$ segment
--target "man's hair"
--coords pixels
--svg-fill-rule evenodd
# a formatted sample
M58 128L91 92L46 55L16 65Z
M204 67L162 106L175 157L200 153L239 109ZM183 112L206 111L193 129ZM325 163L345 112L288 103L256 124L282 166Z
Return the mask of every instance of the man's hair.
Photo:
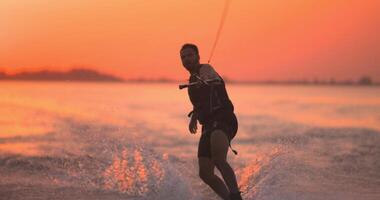
M189 48L193 49L196 53L197 54L199 54L199 52L198 48L195 44L187 43L183 45L180 51L180 52L184 49Z

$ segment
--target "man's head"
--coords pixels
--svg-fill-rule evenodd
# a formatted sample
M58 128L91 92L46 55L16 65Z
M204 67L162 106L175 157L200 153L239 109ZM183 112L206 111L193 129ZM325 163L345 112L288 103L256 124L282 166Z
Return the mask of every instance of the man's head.
M180 51L180 54L183 66L190 72L196 69L196 67L198 67L200 63L200 58L198 49L196 45L188 43L187 43L183 45Z

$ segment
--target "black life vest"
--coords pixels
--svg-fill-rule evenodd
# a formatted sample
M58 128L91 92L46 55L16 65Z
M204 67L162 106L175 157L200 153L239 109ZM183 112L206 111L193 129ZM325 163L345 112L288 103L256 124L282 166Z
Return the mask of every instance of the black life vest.
M188 94L191 101L193 105L194 110L198 115L198 120L202 125L212 120L216 113L223 112L234 112L234 107L228 96L225 86L224 80L218 75L221 80L221 84L216 84L204 85L204 84L188 87ZM197 71L197 72L192 74L189 79L189 83L196 82L197 80L196 75L200 76L199 75L199 71L202 66L200 66Z

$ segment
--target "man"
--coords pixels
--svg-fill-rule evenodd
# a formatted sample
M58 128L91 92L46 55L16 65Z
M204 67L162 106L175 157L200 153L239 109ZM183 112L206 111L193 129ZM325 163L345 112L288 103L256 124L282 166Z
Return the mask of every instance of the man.
M234 111L234 107L227 94L223 80L209 64L200 64L200 58L197 46L193 44L184 44L180 50L180 54L183 66L188 70L190 74L188 94L193 105L193 111L189 113L190 120L189 127L189 131L194 135L197 130L197 120L202 126L202 134L200 138L198 149L199 173L200 178L216 192L222 199L229 200L238 200L242 199L238 187L235 174L233 170L227 161L228 148L232 139L236 135L238 123ZM225 184L214 172L215 165L222 174Z

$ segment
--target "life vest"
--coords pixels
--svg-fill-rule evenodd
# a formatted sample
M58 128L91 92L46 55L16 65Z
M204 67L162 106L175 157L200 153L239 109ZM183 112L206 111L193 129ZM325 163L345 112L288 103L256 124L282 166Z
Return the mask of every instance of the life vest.
M225 83L221 76L217 75L221 79L221 84L212 84L208 85L202 84L193 86L188 88L188 94L192 104L193 104L193 111L197 113L198 120L202 125L213 119L215 113L223 111L224 112L234 112L234 107L228 96L225 86ZM202 64L195 73L191 74L189 79L189 83L196 82L199 80L195 77L200 75L199 73L202 66Z

